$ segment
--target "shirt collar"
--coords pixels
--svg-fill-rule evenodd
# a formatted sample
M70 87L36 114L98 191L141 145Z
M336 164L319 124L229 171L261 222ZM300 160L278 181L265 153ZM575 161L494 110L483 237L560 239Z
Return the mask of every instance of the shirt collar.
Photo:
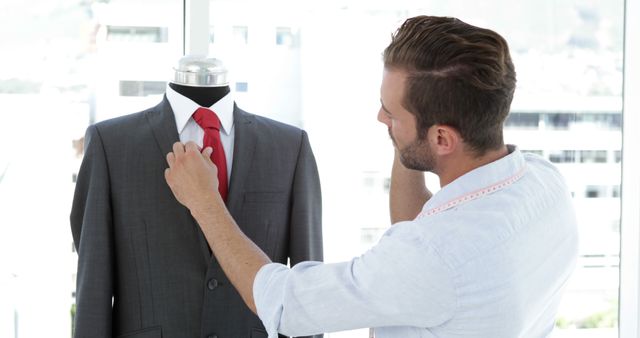
M514 182L520 178L524 172L525 166L525 160L523 155L518 148L512 145L507 145L510 153L506 156L500 159L477 168L459 177L452 182L443 187L427 201L424 206L422 212L418 217L434 214L459 205L463 203L481 196L495 192Z
M170 104L175 116L177 130L180 135L192 116L192 115L200 106L192 100L182 95L174 90L167 84L166 89L166 97ZM229 135L233 124L233 116L234 102L231 93L229 93L208 108L214 111L220 120L224 133Z

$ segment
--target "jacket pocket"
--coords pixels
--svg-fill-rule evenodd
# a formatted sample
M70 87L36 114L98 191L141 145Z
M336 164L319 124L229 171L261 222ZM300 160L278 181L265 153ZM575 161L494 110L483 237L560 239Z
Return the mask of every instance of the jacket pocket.
M287 247L290 208L288 201L289 196L286 192L246 192L244 196L241 212L237 215L236 221L243 232L269 256L273 260L278 262L282 261L280 249Z
M143 329L130 332L117 336L117 338L162 338L162 333L161 326L154 326L156 327L151 327Z

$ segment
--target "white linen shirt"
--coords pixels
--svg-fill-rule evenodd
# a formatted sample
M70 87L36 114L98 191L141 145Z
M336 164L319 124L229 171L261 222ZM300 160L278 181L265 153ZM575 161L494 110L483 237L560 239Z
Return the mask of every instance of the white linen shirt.
M182 144L193 140L200 148L203 145L204 131L195 121L192 117L193 113L201 106L190 99L173 90L167 83L165 95L174 113L178 133ZM227 167L227 179L229 183L232 168L234 141L235 136L233 115L234 107L234 101L230 92L210 107L204 107L213 110L220 120L222 129L220 133L221 142L224 150Z
M548 337L554 326L554 319L563 289L576 263L578 241L576 220L569 191L557 169L537 155L523 153L509 145L510 155L465 174L444 187L425 204L420 215L412 221L400 222L392 226L372 249L348 262L329 264L317 262L302 262L290 269L281 264L272 263L261 268L254 281L253 292L258 314L271 338L277 338L277 332L294 336L360 328L373 327L376 338L399 337L481 337L485 338Z

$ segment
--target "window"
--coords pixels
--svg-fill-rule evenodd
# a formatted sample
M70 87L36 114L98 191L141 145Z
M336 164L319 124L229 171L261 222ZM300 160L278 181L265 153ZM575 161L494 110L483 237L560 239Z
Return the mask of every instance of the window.
M563 150L561 151L552 151L549 156L549 160L554 163L571 163L576 162L576 151L574 150Z
M584 150L580 151L580 162L583 163L606 163L607 161L607 151L605 150Z
M15 78L9 78L7 79L0 79L0 93L11 94L37 94L42 87L42 83L38 81L32 80L27 80Z
M248 27L246 26L234 26L233 29L233 42L239 45L246 45L248 42Z
M552 129L568 129L569 125L575 120L575 115L571 113L551 113L549 114L545 114L545 127Z
M521 151L524 153L530 153L535 154L541 156L543 156L543 151L541 150L530 150L522 149Z
M363 180L363 185L367 188L373 188L375 183L375 179L372 177L365 177Z
M276 45L285 46L292 46L294 42L294 37L293 35L290 27L277 27L276 30Z
M621 113L615 111L602 113L586 111L586 112L567 111L565 112L543 112L539 113L523 112L512 112L507 119L505 126L512 128L524 128L562 130L568 130L572 128L585 129L608 130L619 131L621 127Z
M160 95L164 93L166 88L166 82L160 81L129 81L122 80L120 83L120 96L141 96L156 95Z
M366 246L370 246L375 244L380 238L386 229L384 228L366 228L362 227L360 231L361 238L360 239L360 243Z
M213 26L212 25L209 29L209 43L211 44L215 43L215 30Z
M618 150L615 150L614 153L614 162L616 163L620 163L622 159L622 151Z
M586 187L585 197L588 198L596 198L605 197L606 195L607 187L605 186L593 186L591 185Z
M147 27L125 26L113 26L109 25L107 28L107 41L114 42L130 42L139 43L143 42L164 43L168 42L168 27Z
M618 112L612 112L608 113L607 112L603 113L589 113L579 114L577 122L586 125L590 125L597 128L615 130L620 130L622 121L621 122L622 115Z
M614 185L611 190L612 192L611 197L616 198L620 198L620 185ZM618 221L618 226L619 224L619 219Z
M505 123L505 127L520 128L530 128L537 129L539 124L540 114L536 113L523 113L513 112L515 113L510 113Z
M238 92L247 92L248 90L248 83L246 82L236 82L235 87L235 91Z
M391 181L390 177L386 177L383 182L384 193L387 194L390 192L390 185L391 185L390 181Z

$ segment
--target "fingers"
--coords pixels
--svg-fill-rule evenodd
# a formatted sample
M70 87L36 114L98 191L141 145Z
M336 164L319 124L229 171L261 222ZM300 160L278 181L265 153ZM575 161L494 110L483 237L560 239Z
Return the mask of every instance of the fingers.
M187 142L184 147L185 151L186 152L194 152L201 153L197 144L191 141Z
M205 147L207 148L203 149L202 153L203 159L204 157L207 162L211 162L212 164L211 157L211 156L213 152L213 148L211 147Z
M168 153L166 156L166 160L170 168L174 166L177 161L181 161L182 156L188 153L196 153L200 154L200 147L195 143L190 141L183 145L181 142L175 142L172 147L173 151ZM208 147L202 150L202 154L210 161L210 157L213 150L211 147Z
M211 156L213 152L214 151L212 147L207 147L202 151L202 155L206 162L210 165L217 169L217 167L213 161L212 162Z
M169 168L166 168L164 172L164 176L167 183L171 188L171 183L170 170Z
M173 152L175 155L176 156L181 156L185 151L185 147L181 142L177 142L173 144Z
M173 168L176 162L177 156L181 156L184 152L184 145L180 142L175 142L172 147L173 151L168 153L166 156L166 160L170 168Z
M208 157L206 158L210 158L210 157L213 152L213 148L211 147L206 147L202 152L203 156Z
M193 142L191 141L184 144L180 142L175 142L172 147L173 151L168 153L166 156L166 160L170 168L171 168L175 165L176 161L188 152L192 152L195 151L199 153L199 147Z
M166 156L166 160L170 168L172 168L175 163L175 156L173 152L169 152Z
M172 158L173 156L173 162L175 162L175 159L178 158L187 152L196 152L200 153L200 148L195 142L191 141L190 141L185 144L183 144L180 142L175 142L172 147L173 153ZM168 154L167 155L167 161L169 162L171 153L170 153Z

